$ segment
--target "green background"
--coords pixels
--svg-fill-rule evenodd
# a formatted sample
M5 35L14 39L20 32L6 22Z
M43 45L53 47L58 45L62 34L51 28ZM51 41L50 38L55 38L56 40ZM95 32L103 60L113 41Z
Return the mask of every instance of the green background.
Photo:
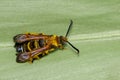
M120 22L120 0L0 0L0 80L119 80L120 78ZM73 20L74 24L70 33L69 37L69 41L74 45L80 50L80 54L78 57L76 54L69 46L66 46L64 50L58 50L46 56L39 60L35 60L33 64L25 63L22 64L16 63L15 49L13 48L14 44L12 39L16 34L30 32L34 32L39 33L43 32L46 34L48 34L65 35L66 32L71 19Z

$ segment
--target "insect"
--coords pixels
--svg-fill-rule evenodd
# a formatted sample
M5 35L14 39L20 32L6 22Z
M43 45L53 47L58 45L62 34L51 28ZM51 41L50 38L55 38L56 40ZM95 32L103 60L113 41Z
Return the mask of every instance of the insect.
M67 37L72 26L73 22L72 19L71 21L66 34L64 38L64 36L50 35L46 35L42 33L37 34L33 33L19 34L13 37L14 43L15 43L14 47L16 48L17 55L16 53L17 59L16 57L16 62L21 63L28 62L32 63L33 61L33 60L41 58L39 57L43 57L43 56L48 54L48 53L53 51L57 49L64 49L64 45L67 43L74 49L78 52L76 53L79 54L79 50L68 41Z

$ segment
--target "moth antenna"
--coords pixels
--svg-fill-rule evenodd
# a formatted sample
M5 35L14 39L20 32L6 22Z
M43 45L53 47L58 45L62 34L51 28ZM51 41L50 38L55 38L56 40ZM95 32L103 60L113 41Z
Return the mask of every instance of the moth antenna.
M79 49L78 49L74 46L68 41L67 42L72 48L76 50L78 55L79 55Z
M74 21L70 20L70 25L69 26L66 34L65 37L67 37L71 28L73 24L73 22Z

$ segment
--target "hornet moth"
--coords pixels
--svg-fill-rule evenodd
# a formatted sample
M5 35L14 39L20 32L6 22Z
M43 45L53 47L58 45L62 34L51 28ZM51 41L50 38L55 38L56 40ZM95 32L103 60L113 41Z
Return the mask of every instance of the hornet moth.
M71 21L66 34L64 38L64 36L50 35L46 35L42 33L37 34L33 33L19 34L13 37L13 40L15 44L14 46L16 49L17 55L16 53L17 59L16 57L16 62L21 63L28 62L32 63L34 61L32 60L38 59L44 56L45 55L49 54L48 53L57 49L64 49L64 45L67 43L74 49L78 52L76 53L79 54L79 50L70 43L67 38L69 32L72 26L73 22L72 19Z

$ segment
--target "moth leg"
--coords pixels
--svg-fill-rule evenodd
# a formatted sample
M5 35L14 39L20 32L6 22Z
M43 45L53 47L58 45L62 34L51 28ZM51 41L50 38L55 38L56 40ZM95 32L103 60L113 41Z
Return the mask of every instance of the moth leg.
M31 64L33 63L33 58L30 58L28 62Z
M48 54L50 52L47 50L46 49L45 54Z
M49 50L50 52L55 50L56 49L52 48Z
M41 58L37 55L35 55L34 57L35 59L39 59Z
M65 48L61 45L63 44L59 44L59 48L62 49L63 49Z

